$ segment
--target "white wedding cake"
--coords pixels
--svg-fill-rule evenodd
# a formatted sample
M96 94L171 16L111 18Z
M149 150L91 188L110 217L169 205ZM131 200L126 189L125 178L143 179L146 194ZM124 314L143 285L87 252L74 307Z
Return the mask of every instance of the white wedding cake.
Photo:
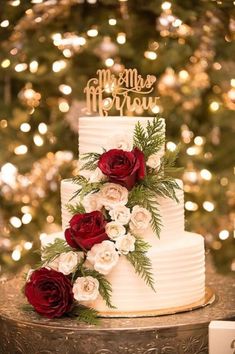
M205 263L204 240L201 235L184 231L184 201L183 184L182 180L175 180L180 188L175 190L178 202L170 198L157 196L156 201L161 221L160 239L150 226L142 231L137 234L152 246L146 252L152 264L152 274L154 281L155 291L146 285L145 281L136 273L134 268L125 256L120 255L118 263L107 276L112 288L112 302L115 308L109 308L100 295L88 304L102 314L122 315L147 313L151 314L158 310L171 309L187 306L199 301L205 296ZM155 119L150 117L80 117L79 122L79 165L82 166L81 156L90 153L102 154L106 150L125 147L130 150L128 144L132 145L134 132L137 122L144 128ZM57 238L64 238L64 232L68 226L72 215L68 210L67 204L75 205L81 201L79 196L72 199L79 187L72 179L66 179L61 181L62 232L47 236L42 239L42 246L46 246ZM80 171L81 174L95 182L97 171ZM162 120L162 130L166 127L163 119ZM160 152L164 154L164 143ZM163 136L166 131L162 131Z

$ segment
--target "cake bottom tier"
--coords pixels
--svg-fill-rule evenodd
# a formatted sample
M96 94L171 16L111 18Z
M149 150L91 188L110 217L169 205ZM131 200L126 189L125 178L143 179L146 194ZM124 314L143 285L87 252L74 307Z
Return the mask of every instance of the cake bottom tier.
M204 240L202 236L194 233L184 232L176 241L172 242L157 241L155 246L149 250L148 255L152 263L152 271L155 282L155 292L148 286L140 276L136 274L134 269L125 256L121 256L117 266L113 270L107 277L112 286L112 304L117 308L113 309L108 308L100 295L94 302L85 303L93 307L102 314L127 316L136 312L143 313L168 309L190 305L201 300L205 294L205 261ZM58 233L50 236L59 237L63 237L63 233Z
M205 263L204 240L202 236L194 233L184 232L177 241L164 243L160 242L147 253L152 262L152 271L155 282L155 292L149 287L146 284L140 276L136 274L133 267L125 257L121 257L117 267L107 276L112 285L112 302L116 309L111 309L107 307L101 297L94 302L89 304L105 315L105 313L124 313L123 315L130 313L141 312L148 312L179 307L192 304L203 298L205 294Z

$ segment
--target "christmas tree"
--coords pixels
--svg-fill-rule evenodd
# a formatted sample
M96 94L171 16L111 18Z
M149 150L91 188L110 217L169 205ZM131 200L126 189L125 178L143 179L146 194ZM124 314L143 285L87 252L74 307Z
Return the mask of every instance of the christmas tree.
M142 75L152 74L157 77L156 91L160 98L150 114L166 117L168 149L173 151L180 140L182 147L178 163L185 168L182 177L185 187L185 204L188 229L204 234L208 247L212 250L213 258L220 271L235 271L233 228L234 206L234 153L235 149L233 115L235 108L235 65L233 57L234 50L235 22L232 17L235 10L233 1L176 0L172 1L136 0L46 0L12 0L1 3L0 35L1 39L0 68L0 98L1 102L0 125L0 262L3 271L18 269L35 257L30 250L38 247L41 234L59 229L60 219L60 205L59 183L62 178L76 175L77 141L77 117L83 115L85 106L83 90L87 81L99 68L110 68L116 75L125 68L137 68Z

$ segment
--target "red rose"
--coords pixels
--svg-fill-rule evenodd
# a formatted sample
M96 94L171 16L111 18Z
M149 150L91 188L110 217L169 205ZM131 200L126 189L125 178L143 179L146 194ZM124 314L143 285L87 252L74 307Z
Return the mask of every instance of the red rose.
M68 244L73 248L82 248L88 250L95 244L100 243L104 240L108 239L105 229L106 222L103 215L100 211L94 211L89 213L79 214L74 215L70 221L70 227L65 230L65 237Z
M43 268L34 271L31 276L25 287L25 294L29 302L40 315L50 318L59 317L66 313L70 310L73 303L73 298L72 285L68 278L64 274L51 269Z
M102 154L98 162L98 166L104 175L108 176L109 181L111 182L120 184L126 187L129 191L132 189L136 182L145 177L145 163L144 156L143 152L136 148L131 151L124 151L120 149L112 149Z

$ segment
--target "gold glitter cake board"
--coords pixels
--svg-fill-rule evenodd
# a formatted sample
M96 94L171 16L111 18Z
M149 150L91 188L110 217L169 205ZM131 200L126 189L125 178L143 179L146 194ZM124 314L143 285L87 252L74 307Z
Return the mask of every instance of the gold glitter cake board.
M204 307L211 304L215 301L216 295L215 297L215 293L210 287L206 287L205 292L205 294L203 298L191 304L190 304L183 306L161 309L145 311L126 312L122 311L118 312L99 312L99 317L106 318L118 318L145 317L153 317L158 316L171 315L184 312L191 311Z

